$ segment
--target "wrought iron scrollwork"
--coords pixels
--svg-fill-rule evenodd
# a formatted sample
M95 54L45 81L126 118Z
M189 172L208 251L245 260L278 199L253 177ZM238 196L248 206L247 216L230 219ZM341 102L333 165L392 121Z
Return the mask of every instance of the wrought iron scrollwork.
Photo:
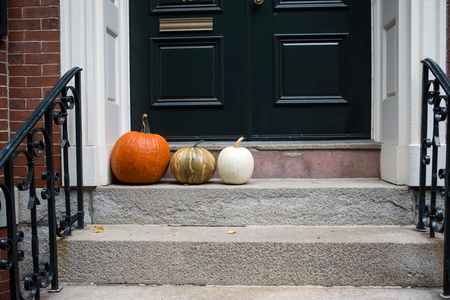
M450 81L440 67L432 60L428 58L422 61L423 66L422 81L422 93L421 140L419 191L419 216L416 228L421 231L429 227L430 237L435 237L435 232L444 233L444 273L443 296L450 297L450 238L447 236L449 232L446 220L450 219L450 207L448 207L450 198L449 179L450 148L448 144L450 133L448 123L448 96L450 93ZM438 161L439 149L444 144L446 145L445 162L445 168L438 169ZM432 137L428 138L429 110L430 105L432 108ZM444 126L446 130L445 143L442 142L439 132ZM431 164L431 183L427 181L427 167ZM445 206L444 209L437 206L437 197L441 197ZM443 182L443 185L438 186L438 182ZM429 192L427 187L428 182L430 186ZM430 73L434 78L430 80ZM431 151L430 155L428 152L429 148Z
M0 241L0 249L7 251L8 257L0 261L0 268L9 270L10 276L11 299L26 299L39 298L40 289L50 286L52 290L59 290L58 281L57 254L56 236L70 236L73 224L78 222L78 227L83 229L84 223L83 201L82 192L82 168L81 137L80 68L73 68L66 73L43 100L29 118L0 153L0 166L4 171L4 183L0 183L0 187L4 196L6 205L0 208L6 211L8 237ZM25 252L18 246L26 237L23 231L16 231L15 188L22 192L28 192L28 208L31 218L31 242L32 272L24 276L22 286L19 274L19 263L25 258ZM70 187L68 150L69 144L67 122L68 110L75 110L75 119L77 191L77 210L76 214L71 214ZM57 223L56 210L56 197L60 194L61 188L55 184L61 179L61 174L54 169L53 144L53 128L55 124L61 127L64 179L65 213ZM46 203L48 228L48 242L50 249L48 261L40 261L37 209ZM18 180L15 185L14 169L19 157L25 157L27 169L25 179ZM40 174L36 174L36 159L41 158L45 163L45 171ZM36 178L44 181L45 187L38 193ZM34 128L37 123L43 116L45 127ZM26 140L26 150L17 150L21 143ZM67 85L74 78L75 87Z

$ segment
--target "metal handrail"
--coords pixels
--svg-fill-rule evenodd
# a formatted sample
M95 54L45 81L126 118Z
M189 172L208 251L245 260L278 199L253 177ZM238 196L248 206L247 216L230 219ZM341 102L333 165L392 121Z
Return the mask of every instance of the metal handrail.
M427 58L420 62L423 64L422 83L422 92L421 141L420 166L419 191L419 216L416 228L419 230L424 230L429 226L430 233L430 237L434 237L436 232L444 233L443 292L441 296L444 298L450 298L450 241L448 225L445 220L450 220L449 202L450 198L449 179L450 148L448 144L450 137L449 123L444 121L448 119L448 98L450 94L450 81L436 62L429 58ZM446 152L445 169L438 169L438 148L442 146L439 133L440 122L445 122L446 128L445 144L447 145ZM433 106L433 134L432 138L428 138L428 107ZM431 164L431 186L429 204L427 204L427 166ZM437 195L443 197L445 206L444 210L436 206ZM444 179L444 187L438 187L438 179ZM430 72L434 76L433 80L429 78ZM430 147L432 151L431 156L427 152Z
M82 70L82 69L78 67L74 67L68 71L62 76L54 87L50 91L40 104L36 107L35 111L31 115L25 122L0 153L0 168L4 166L5 163L13 152L17 149L20 144L31 130L37 123L48 109L56 98L62 91L67 85L74 76Z
M56 238L70 235L72 226L76 221L79 228L84 228L83 182L82 175L81 87L80 80L81 68L75 67L63 75L0 153L0 166L4 171L4 183L0 183L0 188L4 195L6 205L7 233L7 238L0 240L0 249L8 252L8 258L0 260L0 269L9 270L11 299L40 299L40 289L50 286L52 291L59 291L58 280L57 249ZM19 262L23 260L25 252L18 247L25 237L23 231L17 231L15 189L22 191L29 191L28 206L31 216L31 251L33 272L24 277L22 289L19 275ZM61 144L63 161L63 179L65 203L65 215L61 217L58 225L56 215L56 198L60 193L60 188L54 183L62 177L54 168L53 145L53 128L55 124L61 126L62 140ZM75 133L77 193L77 212L72 215L71 208L70 182L69 169L68 110L75 109ZM39 242L37 218L37 208L43 200L47 201L49 262L40 262ZM21 180L15 183L14 176L14 166L18 156L25 156L27 164L27 175L25 180ZM39 175L45 182L45 187L38 194L36 185L35 160L39 157L45 157L46 171ZM37 123L44 117L44 127L36 127ZM26 150L20 150L20 145L26 140ZM75 86L68 86L73 78Z

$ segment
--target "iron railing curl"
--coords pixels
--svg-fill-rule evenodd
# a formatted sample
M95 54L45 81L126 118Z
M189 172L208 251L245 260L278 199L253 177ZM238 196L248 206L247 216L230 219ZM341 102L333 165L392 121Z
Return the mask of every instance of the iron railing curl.
M440 67L431 59L427 58L422 61L423 72L422 73L421 130L420 169L419 186L419 211L418 222L416 228L421 231L429 227L430 237L435 237L435 232L444 233L444 251L443 292L441 296L444 298L450 298L450 244L448 222L445 221L450 219L450 213L448 206L450 198L449 179L450 148L448 144L450 132L448 122L448 97L450 94L450 81ZM439 132L440 128L445 128L446 132L445 137L446 150L445 159L445 168L438 168L438 161L439 149L442 145L441 138ZM432 137L428 138L429 107L432 107ZM427 187L427 182L430 178L427 174L427 166L431 164L431 180L429 190ZM444 209L437 206L437 196L442 197ZM444 182L443 186L438 186L439 179ZM431 147L431 154L427 153Z
M57 256L57 237L64 237L70 235L73 224L77 222L77 228L84 228L83 191L81 137L82 133L81 120L81 87L80 80L81 68L75 67L64 74L27 120L0 153L0 166L4 171L4 182L0 184L6 205L0 209L6 212L7 238L0 240L0 249L8 252L7 258L0 260L0 269L9 270L11 299L40 299L40 289L51 286L50 291L59 291ZM24 276L22 281L19 275L19 263L28 255L20 246L26 237L23 231L17 230L15 189L22 191L28 191L28 202L27 207L30 212L31 220L31 248L32 272ZM77 212L71 213L71 185L69 173L69 151L68 124L69 110L75 110L75 137L77 192L76 191ZM61 146L64 194L65 202L65 213L57 223L56 210L56 198L61 192L61 188L55 184L61 179L60 173L55 170L53 147L54 143L53 125L61 126ZM49 248L48 261L41 261L39 245L37 207L41 206L45 201L47 205L48 239ZM14 172L17 161L22 155L25 159L27 172L25 178L15 179ZM36 174L36 159L45 160L45 170L40 174ZM36 184L36 177L40 178L46 183L39 194ZM45 127L35 127L43 117ZM26 149L20 149L21 142L26 142ZM74 86L69 85L73 80Z

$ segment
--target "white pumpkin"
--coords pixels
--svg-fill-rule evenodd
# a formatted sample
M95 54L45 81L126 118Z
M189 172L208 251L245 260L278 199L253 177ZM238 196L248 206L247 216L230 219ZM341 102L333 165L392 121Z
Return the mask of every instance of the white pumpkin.
M243 184L248 182L252 175L254 167L254 161L253 157L251 153L248 149L244 148L239 148L239 145L244 138L242 137L237 140L234 146L227 147L221 151L218 157L217 163L217 167L219 175L223 182L229 184Z

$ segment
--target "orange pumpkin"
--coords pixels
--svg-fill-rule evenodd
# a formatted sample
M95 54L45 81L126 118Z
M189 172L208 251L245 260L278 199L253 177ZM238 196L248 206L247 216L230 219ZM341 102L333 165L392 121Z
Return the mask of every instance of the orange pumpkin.
M158 181L163 177L167 170L170 160L170 149L166 140L161 136L157 134L151 134L146 113L142 118L142 132L131 131L126 133L119 138L115 144L111 154L111 168L113 173L120 182L133 184L150 184Z

